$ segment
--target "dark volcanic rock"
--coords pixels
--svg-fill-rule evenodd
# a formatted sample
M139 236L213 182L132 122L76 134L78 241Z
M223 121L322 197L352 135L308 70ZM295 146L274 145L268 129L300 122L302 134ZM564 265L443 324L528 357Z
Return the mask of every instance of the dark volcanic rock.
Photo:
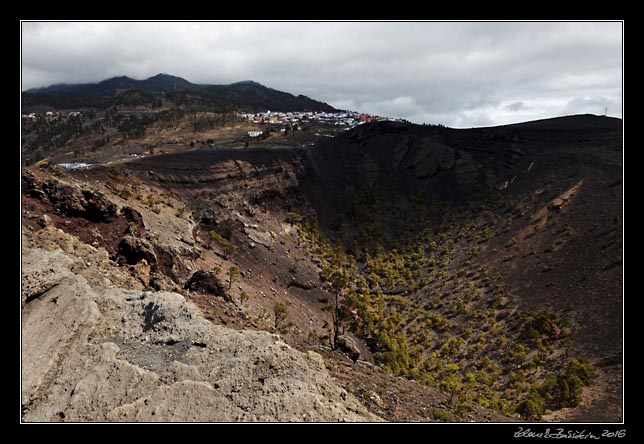
M455 163L454 157L454 149L442 143L434 141L428 138L421 145L416 152L414 159L414 171L417 177L421 178L434 176L439 170L447 170L453 168Z
M95 222L106 221L110 221L112 217L116 215L118 207L114 203L105 198L105 197L102 193L89 190L83 190L82 195L85 202L81 201L85 212L84 217L89 220Z
M459 158L455 161L454 170L461 185L466 185L474 183L480 172L480 164L477 163L470 154L464 151L458 151Z
M299 288L305 290L311 290L319 287L314 281L310 279L306 281L299 277L291 275L291 279L287 283L287 287L294 287Z
M349 337L344 335L337 336L336 345L337 347L351 358L354 363L359 359L360 355L360 351L357 346L354 340Z
M56 179L52 179L41 182L32 174L28 172L22 175L22 184L28 194L32 197L42 200L48 200L55 209L56 213L64 216L81 217L93 222L109 222L117 213L118 207L101 193L97 191L87 190L83 190L79 187L66 184Z
M149 282L149 286L154 289L158 291L175 291L175 286L169 278L164 275L160 273L155 273L150 276Z
M218 278L215 273L208 271L196 271L186 283L185 288L190 290L222 297L227 300L229 299L223 284Z
M143 225L143 220L142 216L140 212L128 206L121 208L121 213L125 218L128 222L132 222L142 227Z
M42 200L46 197L44 193L40 184L34 175L30 171L26 171L22 173L21 181L21 185L23 193L27 194L31 197Z
M415 137L407 135L403 137L393 150L394 154L394 165L396 168L400 167L407 154L409 151L410 147L413 143L415 141Z
M154 251L154 248L151 243L146 240L129 235L125 235L122 239L118 246L118 252L127 263L132 265L137 263L144 259L151 265L157 263L157 257Z
M51 217L46 214L43 214L38 220L39 225L44 228L45 227L54 225L53 221L52 221Z

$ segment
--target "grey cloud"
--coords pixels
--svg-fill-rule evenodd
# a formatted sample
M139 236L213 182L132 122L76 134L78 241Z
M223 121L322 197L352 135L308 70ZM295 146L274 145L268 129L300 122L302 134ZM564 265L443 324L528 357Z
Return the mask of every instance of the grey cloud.
M621 117L622 35L621 23L466 23L324 22L302 23L295 22L135 23L22 23L22 89L63 82L69 83L97 81L116 75L144 78L160 72L172 73L197 83L228 83L250 78L271 87L325 101L337 107L404 118L412 121L461 126L505 124L528 118L543 118L588 109L590 103L575 101L578 97L601 97L611 102L609 114ZM526 108L514 104L523 102Z
M529 109L529 108L525 103L521 101L517 101L505 106L505 109L513 111L517 111L522 110Z
M561 112L563 114L579 114L586 113L597 114L599 115L604 113L606 109L612 112L617 106L615 101L602 97L578 97L571 100Z

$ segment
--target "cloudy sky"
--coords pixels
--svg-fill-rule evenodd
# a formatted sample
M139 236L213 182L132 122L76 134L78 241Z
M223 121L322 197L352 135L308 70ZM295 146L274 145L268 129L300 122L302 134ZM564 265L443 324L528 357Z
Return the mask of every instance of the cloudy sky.
M418 123L444 124L453 127L489 126L577 113L603 114L606 107L610 116L622 117L622 22L533 23L529 22L307 22L162 23L152 22L23 22L22 27L22 90L57 83L87 83L121 75L142 79L163 72L183 77L195 83L225 84L243 80L254 80L275 89L308 96L340 108L402 118Z

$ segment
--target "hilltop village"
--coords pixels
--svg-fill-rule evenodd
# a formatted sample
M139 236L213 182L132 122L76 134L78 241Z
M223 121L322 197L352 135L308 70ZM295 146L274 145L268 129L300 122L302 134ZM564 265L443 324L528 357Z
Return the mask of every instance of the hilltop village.
M246 113L242 116L255 124L260 124L265 123L295 127L300 123L315 122L338 126L344 126L347 130L361 124L377 121L390 121L401 122L402 120L352 111L330 112L272 112L269 110L265 112L255 113Z

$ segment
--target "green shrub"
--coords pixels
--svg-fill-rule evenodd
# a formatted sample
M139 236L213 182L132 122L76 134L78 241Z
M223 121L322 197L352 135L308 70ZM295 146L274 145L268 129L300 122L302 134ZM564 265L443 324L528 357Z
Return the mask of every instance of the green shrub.
M288 315L288 309L285 303L280 302L276 302L273 308L274 320L274 328L278 330L281 324L285 319Z
M545 408L545 401L537 390L532 389L524 399L517 405L516 412L523 418L527 420L539 420L544 412Z
M587 361L583 360L572 359L567 365L564 373L556 375L552 374L547 376L545 380L541 386L540 391L547 403L548 408L558 409L566 407L574 407L578 405L581 400L582 386L589 385L594 377L595 372Z
M453 422L454 420L452 414L446 410L445 410L441 408L432 408L432 415L435 420L446 422Z
M222 248L224 254L224 258L227 258L229 254L231 254L234 250L234 246L230 240L213 230L208 232L209 238L209 246L211 246L212 242L216 242L220 244Z
M587 360L583 359L579 360L573 359L567 364L566 374L577 377L581 380L584 385L589 385L592 380L595 376L595 371Z

